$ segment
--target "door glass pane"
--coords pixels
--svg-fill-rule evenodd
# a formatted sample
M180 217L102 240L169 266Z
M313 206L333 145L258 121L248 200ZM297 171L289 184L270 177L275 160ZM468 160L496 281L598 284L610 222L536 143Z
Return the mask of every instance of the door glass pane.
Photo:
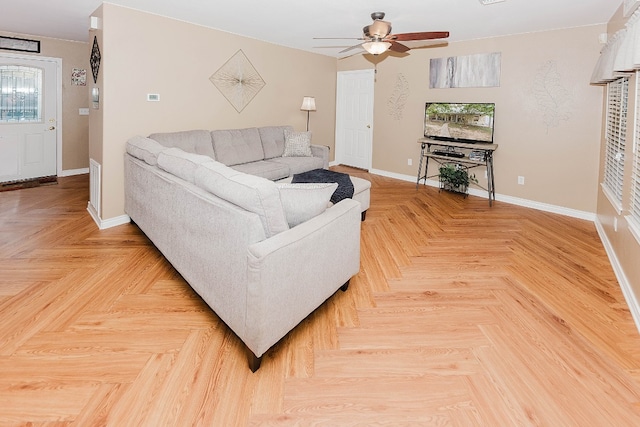
M42 70L38 68L10 65L0 66L0 123L27 122L38 122L42 121L41 107L42 103Z

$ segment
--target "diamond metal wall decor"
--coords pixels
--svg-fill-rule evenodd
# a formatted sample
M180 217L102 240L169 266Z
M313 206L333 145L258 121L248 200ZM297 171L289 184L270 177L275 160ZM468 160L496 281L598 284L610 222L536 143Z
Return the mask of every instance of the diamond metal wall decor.
M229 60L212 75L210 76L210 80L239 113L243 110L266 84L260 75L242 51L238 50Z
M97 38L98 37L94 36L94 40L90 58L90 63L93 75L94 83L97 83L98 74L100 65L101 57L99 48Z

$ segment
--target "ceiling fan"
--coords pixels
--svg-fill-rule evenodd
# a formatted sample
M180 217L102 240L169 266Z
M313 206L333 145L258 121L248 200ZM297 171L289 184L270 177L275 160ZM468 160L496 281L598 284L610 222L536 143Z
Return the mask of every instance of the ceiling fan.
M352 39L363 40L363 42L340 51L339 53L344 53L357 48L363 48L369 53L375 55L381 54L389 50L401 53L407 52L411 48L399 42L441 39L449 37L449 32L444 31L438 32L420 32L396 34L391 34L391 23L383 20L385 16L385 12L373 12L371 16L373 23L363 28L363 37Z

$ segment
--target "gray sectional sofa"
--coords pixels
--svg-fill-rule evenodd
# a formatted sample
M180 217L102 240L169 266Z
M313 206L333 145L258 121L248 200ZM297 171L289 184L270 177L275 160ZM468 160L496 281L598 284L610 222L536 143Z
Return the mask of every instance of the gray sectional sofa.
M307 158L300 162L277 156L283 141L280 137L264 137L271 143L273 151L265 143L262 156L255 145L255 135L280 135L275 127L251 130L229 131L193 131L131 138L125 156L125 211L190 285L244 343L248 349L250 368L254 371L259 367L262 355L341 287L344 291L351 277L359 272L361 204L349 198L330 206L328 200L338 184L301 184L277 183L258 174L272 176L317 167L319 161L325 166L328 158L320 147L313 152L320 154L315 160ZM252 154L242 158L243 149L232 148L242 137ZM236 162L253 159L245 164ZM245 173L249 169L256 174Z
M266 127L210 131L204 130L192 130L179 132L150 134L149 138L155 140L168 147L177 147L189 152L206 155L225 165L242 172L274 180L282 179L298 173L320 168L328 168L329 156L329 148L321 145L311 145L311 156L283 156L285 147L285 132L294 133L293 128L289 126L270 126Z

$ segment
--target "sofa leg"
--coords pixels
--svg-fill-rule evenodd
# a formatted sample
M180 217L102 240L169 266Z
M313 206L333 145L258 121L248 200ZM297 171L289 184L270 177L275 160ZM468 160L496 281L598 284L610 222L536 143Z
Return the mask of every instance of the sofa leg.
M364 210L366 211L361 212L361 221L364 222L366 218L366 212L368 211Z
M251 350L247 349L248 354L249 368L251 369L252 373L255 373L260 367L262 359L262 356L260 357L255 356L255 355Z
M344 284L340 287L340 290L344 292L346 292L347 291L349 286L350 280L349 280Z

